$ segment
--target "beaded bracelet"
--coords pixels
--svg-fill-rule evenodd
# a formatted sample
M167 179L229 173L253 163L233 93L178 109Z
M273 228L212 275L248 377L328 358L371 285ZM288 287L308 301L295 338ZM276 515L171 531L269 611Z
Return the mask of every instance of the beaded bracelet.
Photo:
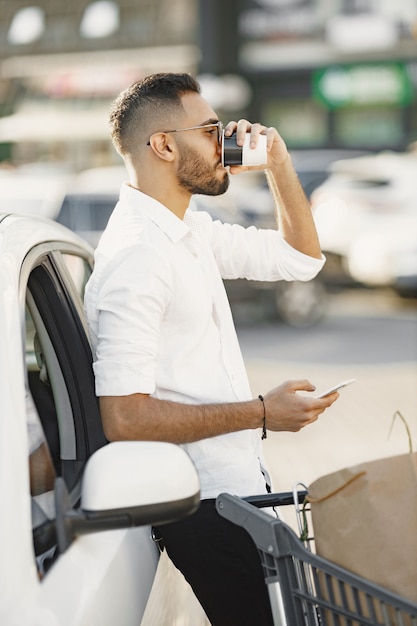
M262 436L262 440L267 438L266 421L266 410L265 406L264 397L260 394L258 397L258 399L262 402L263 406L263 419Z

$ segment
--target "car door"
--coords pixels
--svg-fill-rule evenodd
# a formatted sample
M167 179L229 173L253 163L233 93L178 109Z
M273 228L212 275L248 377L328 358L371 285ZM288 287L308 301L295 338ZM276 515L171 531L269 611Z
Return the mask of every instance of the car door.
M23 553L22 543L17 562L32 573L20 578L18 593L12 592L15 597L15 607L8 612L12 624L102 625L139 624L152 584L158 559L157 550L151 540L149 527L124 530L114 530L77 537L64 552L58 550L55 524L54 479L58 475L64 479L72 507L79 502L81 479L86 462L93 452L107 443L103 433L95 395L91 356L82 310L82 298L85 285L91 272L92 261L89 248L74 244L50 241L33 246L21 266L19 289L19 313L24 331L24 391L29 437L30 499L32 544L29 555ZM16 497L21 498L29 494L17 493Z

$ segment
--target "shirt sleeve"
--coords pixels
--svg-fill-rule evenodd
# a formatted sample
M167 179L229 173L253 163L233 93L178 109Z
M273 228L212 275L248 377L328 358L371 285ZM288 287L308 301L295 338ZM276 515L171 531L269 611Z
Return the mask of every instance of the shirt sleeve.
M237 224L229 224L212 220L208 213L196 214L197 220L201 222L196 229L210 239L210 245L212 249L221 274L223 279L231 279L244 278L252 280L270 281L289 280L309 281L321 271L326 259L323 255L318 259L307 255L297 250L285 241L279 231L270 229L258 229L253 226L246 228Z
M96 392L98 396L125 395L136 393L152 394L155 389L155 372L160 332L160 324L170 299L171 289L169 278L170 274L169 266L165 258L150 246L143 246L131 249L114 259L110 271L106 272L106 279L100 286L97 299L98 314L96 359L93 365L96 382Z

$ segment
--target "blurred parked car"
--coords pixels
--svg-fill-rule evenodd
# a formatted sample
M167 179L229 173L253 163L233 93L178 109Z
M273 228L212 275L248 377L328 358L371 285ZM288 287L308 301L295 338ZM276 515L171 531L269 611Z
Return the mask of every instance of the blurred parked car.
M58 214L54 216L57 221L66 226L87 240L93 247L97 246L99 239L118 200L121 185L128 177L125 166L109 166L85 170L74 176L64 198Z
M342 160L348 160L371 154L367 151L351 149L311 149L309 150L295 150L291 151L291 156L300 181L308 198L310 198L315 189L322 184L328 177L332 167L333 163Z
M414 215L382 216L379 224L356 237L351 247L348 258L347 267L350 274L359 283L372 287L388 286L393 288L395 292L404 297L417 297L417 207Z
M417 290L417 150L411 148L408 152L402 153L387 152L334 163L329 178L312 193L313 210L320 239L325 254L338 260L339 269L355 281L370 286L390 286L400 293Z
M67 190L72 178L72 173L65 168L54 164L34 163L16 167L0 166L0 195L3 211L26 213L48 217L55 216L64 199Z
M84 287L92 269L92 248L78 236L55 222L39 217L0 213L0 443L0 487L3 503L0 519L0 623L5 626L36 626L50 624L81 626L88 624L135 626L140 624L155 575L159 553L151 539L150 525L180 518L196 509L199 502L199 481L193 465L181 448L167 443L127 442L107 443L103 433L95 394L91 352L86 333L82 302Z

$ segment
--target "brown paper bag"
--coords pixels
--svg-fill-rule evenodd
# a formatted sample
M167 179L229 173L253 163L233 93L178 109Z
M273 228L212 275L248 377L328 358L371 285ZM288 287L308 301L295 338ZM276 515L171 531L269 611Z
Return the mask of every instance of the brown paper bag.
M315 481L308 489L317 554L375 583L412 601L417 602L417 452L364 463L324 476Z

